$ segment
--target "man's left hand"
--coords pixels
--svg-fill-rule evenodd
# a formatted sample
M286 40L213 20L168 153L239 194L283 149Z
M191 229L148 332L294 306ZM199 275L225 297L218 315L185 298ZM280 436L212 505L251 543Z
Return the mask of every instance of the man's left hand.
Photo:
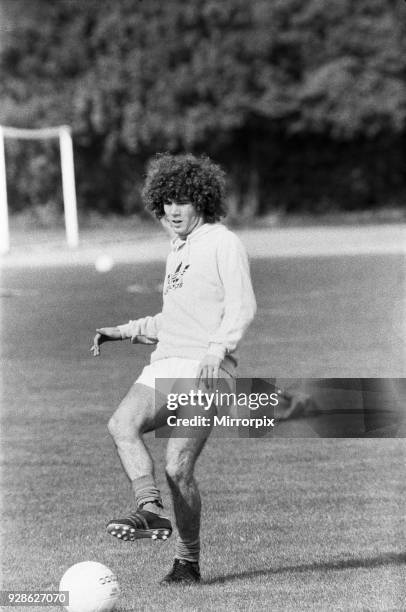
M215 384L219 377L219 372L220 366L222 359L214 355L207 354L203 359L199 365L196 381L198 387L202 381L206 388L211 390L214 389Z

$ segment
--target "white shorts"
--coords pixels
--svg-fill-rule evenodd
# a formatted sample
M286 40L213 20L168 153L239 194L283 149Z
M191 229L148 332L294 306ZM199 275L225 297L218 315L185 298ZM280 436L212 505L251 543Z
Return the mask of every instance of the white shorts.
M170 392L174 381L187 379L191 381L195 380L198 372L199 360L188 359L176 357L161 359L153 362L144 368L141 374L135 382L145 385L154 389L156 388L156 379L160 379L159 387L161 392L166 385L161 379L168 379L168 388L165 392ZM234 379L231 373L221 368L220 371L220 378Z

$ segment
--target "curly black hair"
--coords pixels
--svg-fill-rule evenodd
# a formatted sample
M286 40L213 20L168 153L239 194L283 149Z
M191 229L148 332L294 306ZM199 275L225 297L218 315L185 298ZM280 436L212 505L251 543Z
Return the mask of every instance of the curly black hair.
M165 215L164 204L174 201L189 201L198 212L202 212L205 222L210 223L217 221L226 214L225 195L225 174L221 167L213 162L206 156L197 157L191 154L184 154L174 155L166 153L156 155L149 164L145 183L142 194L146 209L153 213L159 220Z

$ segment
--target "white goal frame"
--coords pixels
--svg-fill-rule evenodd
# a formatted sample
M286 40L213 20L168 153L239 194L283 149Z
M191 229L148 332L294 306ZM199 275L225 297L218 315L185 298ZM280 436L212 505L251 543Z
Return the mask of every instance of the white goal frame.
M79 244L79 238L75 179L73 149L71 130L69 126L63 125L56 127L37 129L28 129L0 126L0 254L6 254L10 249L10 241L8 215L6 166L5 145L5 138L21 139L26 140L59 139L60 149L62 181L65 226L67 243L70 248L76 248Z

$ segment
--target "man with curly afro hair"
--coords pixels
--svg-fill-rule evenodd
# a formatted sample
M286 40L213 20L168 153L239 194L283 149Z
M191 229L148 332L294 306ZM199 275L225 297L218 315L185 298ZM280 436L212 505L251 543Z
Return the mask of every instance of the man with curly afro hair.
M162 311L154 316L142 316L122 325L98 329L91 349L94 355L100 354L100 346L104 341L131 339L132 343L156 344L150 363L142 372L110 420L108 426L123 466L132 484L135 509L126 517L110 521L107 526L108 533L122 540L134 540L139 538L166 539L172 534L171 521L163 515L163 502L155 480L154 465L142 435L165 425L170 429L166 459L166 476L172 496L178 533L173 569L162 579L162 584L200 582L200 496L194 476L195 463L211 431L211 418L216 408L202 411L208 420L199 429L198 435L187 435L179 425L181 416L193 413L192 400L186 408L176 405L177 413L168 413L170 396L185 392L188 397L221 384L228 390L233 388L237 363L237 346L255 314L256 306L245 249L238 238L219 221L225 214L225 176L223 170L207 157L163 154L155 157L149 165L143 193L146 208L168 225L173 237L166 266Z

